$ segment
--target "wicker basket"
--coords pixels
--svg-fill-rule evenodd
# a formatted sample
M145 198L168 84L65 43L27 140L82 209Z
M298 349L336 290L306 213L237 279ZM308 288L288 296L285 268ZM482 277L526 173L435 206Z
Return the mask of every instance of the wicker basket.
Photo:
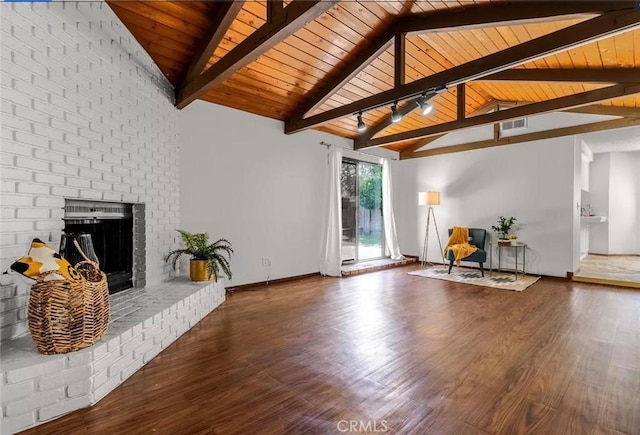
M84 300L85 304L85 322L83 334L86 340L94 343L103 337L107 331L110 315L110 303L109 294L106 276L99 268L98 264L90 261L83 261L74 266L78 271L86 280L84 284L85 288Z
M46 272L40 275L31 289L28 310L28 321L30 333L39 351L45 354L67 353L85 348L99 341L107 332L110 310L109 296L106 275L101 272L97 263L86 260L76 264L77 271L85 277L85 281L70 281L66 279L57 279L45 280L56 271Z

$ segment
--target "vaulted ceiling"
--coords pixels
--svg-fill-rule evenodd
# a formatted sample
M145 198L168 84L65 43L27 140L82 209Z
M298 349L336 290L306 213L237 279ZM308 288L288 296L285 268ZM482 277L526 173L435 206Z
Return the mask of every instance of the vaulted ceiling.
M634 126L640 117L640 10L633 1L512 2L494 1L299 1L289 2L274 1L172 2L109 1L110 6L176 87L177 107L184 107L196 98L285 121L288 134L310 127L355 140L356 148L380 145L409 153L447 131L495 122L512 117L599 103L599 109L587 108L592 113L617 113ZM435 109L429 116L422 116L414 101L423 92ZM390 123L390 105L395 101L406 114L399 123ZM497 102L509 102L513 115L496 115ZM356 114L361 112L370 131L360 134L356 127Z

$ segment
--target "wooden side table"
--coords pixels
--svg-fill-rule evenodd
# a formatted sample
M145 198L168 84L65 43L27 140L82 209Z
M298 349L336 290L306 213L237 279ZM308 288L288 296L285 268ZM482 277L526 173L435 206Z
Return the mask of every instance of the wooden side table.
M503 248L515 248L515 268L514 272L516 281L518 278L518 273L521 273L521 275L526 275L526 252L527 244L520 242L512 242L509 244L497 244L498 258L498 272L502 272L501 265L501 254ZM492 258L493 248L493 244L494 243L490 242L490 276L493 271L493 263ZM522 252L522 270L519 270L518 262L519 254L520 249Z

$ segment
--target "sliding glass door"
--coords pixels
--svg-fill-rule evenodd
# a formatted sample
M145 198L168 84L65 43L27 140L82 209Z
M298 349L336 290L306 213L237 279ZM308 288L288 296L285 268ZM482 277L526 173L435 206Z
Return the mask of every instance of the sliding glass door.
M358 260L366 260L384 257L384 232L382 208L382 166L368 163L358 162L359 169L358 173L359 177L359 227L358 250Z
M342 165L341 181L342 203L342 262L354 262L375 259L383 257L385 252L384 239L384 229L382 213L382 166L348 159L344 159Z
M358 173L357 162L343 160L342 165L341 177L342 217L342 262L349 262L357 261L358 221L357 217L358 209L357 201L358 195Z

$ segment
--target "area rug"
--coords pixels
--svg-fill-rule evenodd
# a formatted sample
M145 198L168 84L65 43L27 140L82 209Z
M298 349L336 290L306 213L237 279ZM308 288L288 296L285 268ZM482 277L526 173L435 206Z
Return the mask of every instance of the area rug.
M454 267L450 274L448 274L447 268L437 267L426 268L407 273L409 274L424 277L482 286L506 290L519 291L524 290L539 280L541 276L523 275L519 275L516 281L514 273L499 273L494 271L491 275L488 271L485 271L485 277L482 277L479 270Z

